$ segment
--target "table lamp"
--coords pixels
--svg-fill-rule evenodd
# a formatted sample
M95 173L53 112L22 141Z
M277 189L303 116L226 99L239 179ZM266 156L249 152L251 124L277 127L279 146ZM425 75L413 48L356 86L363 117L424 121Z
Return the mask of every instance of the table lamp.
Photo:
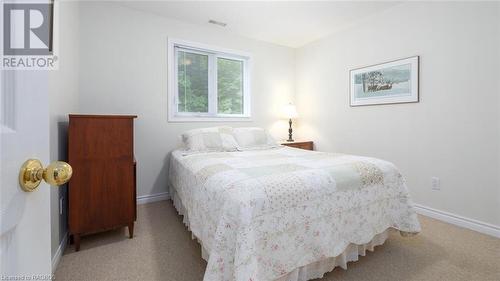
M292 119L298 117L298 114L295 105L294 105L291 103L285 106L283 111L286 118L289 119L289 128L288 133L289 131L289 137L287 141L288 142L292 142L294 141L292 137Z

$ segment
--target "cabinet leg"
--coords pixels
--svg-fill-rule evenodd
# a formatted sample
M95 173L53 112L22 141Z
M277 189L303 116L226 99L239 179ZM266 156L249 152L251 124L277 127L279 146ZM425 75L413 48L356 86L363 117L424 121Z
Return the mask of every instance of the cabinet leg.
M134 223L132 222L133 223L129 223L128 226L129 234L129 238L132 239L134 234Z
M69 237L69 243L70 245L74 244L74 237L72 233Z
M80 234L73 234L73 238L75 246L75 251L79 251L80 249Z

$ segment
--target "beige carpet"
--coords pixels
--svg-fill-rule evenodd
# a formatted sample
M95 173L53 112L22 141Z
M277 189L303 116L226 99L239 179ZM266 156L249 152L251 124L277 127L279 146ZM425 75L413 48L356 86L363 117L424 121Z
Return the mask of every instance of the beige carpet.
M135 237L128 240L126 229L119 230L83 237L80 251L76 253L71 245L67 248L55 274L56 280L157 280L190 281L202 280L206 264L200 255L200 246L191 236L182 223L182 219L176 212L170 200L139 206ZM426 217L420 217L423 229L422 233L412 238L404 238L396 233L392 234L384 245L378 247L357 262L348 263L348 270L337 268L320 280L426 280L462 280L466 281L485 280L500 280L500 239L495 238L440 222Z

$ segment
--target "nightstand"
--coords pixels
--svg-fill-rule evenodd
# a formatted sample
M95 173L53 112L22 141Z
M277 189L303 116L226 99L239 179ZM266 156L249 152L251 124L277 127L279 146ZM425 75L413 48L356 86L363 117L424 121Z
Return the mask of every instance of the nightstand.
M314 150L314 146L313 141L296 141L290 142L286 141L282 141L281 144L287 146L301 149L310 150Z

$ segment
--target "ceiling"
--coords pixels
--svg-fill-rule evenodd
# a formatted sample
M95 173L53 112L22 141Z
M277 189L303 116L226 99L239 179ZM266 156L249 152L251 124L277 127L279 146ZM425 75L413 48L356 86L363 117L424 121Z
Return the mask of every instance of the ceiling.
M221 29L236 33L243 36L280 45L296 48L331 34L357 22L364 18L371 16L398 4L399 2L323 1L248 1L243 2L237 1L125 1L121 3L131 8L190 23L208 26L215 29ZM226 27L215 25L207 23L210 19L226 23Z

